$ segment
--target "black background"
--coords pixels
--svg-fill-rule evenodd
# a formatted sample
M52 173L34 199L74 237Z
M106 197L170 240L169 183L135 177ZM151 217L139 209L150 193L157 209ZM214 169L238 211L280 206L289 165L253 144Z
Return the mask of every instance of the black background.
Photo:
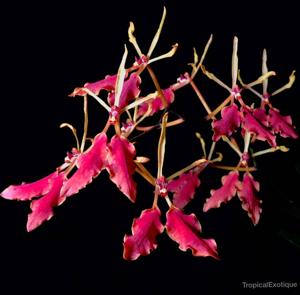
M241 74L249 82L260 74L262 49L267 47L269 54L269 67L277 73L270 86L275 88L286 82L292 70L300 67L298 34L299 18L295 3L285 2L280 4L254 1L236 4L228 1L222 3L185 0L181 1L124 1L120 3L113 1L54 3L49 1L1 4L1 83L1 167L0 180L1 190L13 183L30 182L48 174L61 164L66 152L75 144L69 132L58 128L61 122L71 122L80 132L82 123L82 100L66 96L76 87L87 81L95 81L116 72L123 53L123 44L127 43L133 61L134 50L127 40L128 21L134 21L139 44L146 51L159 22L164 4L168 10L166 24L154 55L165 52L177 41L180 46L175 58L152 65L163 87L166 87L188 68L187 63L192 61L194 45L201 52L210 34L214 33L214 40L205 63L207 67L229 84L232 37L238 35L240 42L239 53ZM164 234L158 238L159 246L150 256L131 262L122 260L122 241L125 233L129 234L132 221L142 209L152 206L152 188L137 176L139 189L137 205L133 205L109 182L106 172L85 189L55 210L55 217L30 234L25 227L30 204L0 199L0 294L215 294L249 294L254 292L242 288L242 282L295 282L299 283L299 249L294 238L299 232L299 175L300 171L299 142L279 141L291 147L290 153L269 155L258 160L259 171L255 174L261 185L260 196L263 200L263 211L260 223L254 227L236 199L218 209L204 214L202 208L204 201L209 195L209 189L218 187L222 172L209 170L201 178L203 183L188 211L196 213L203 227L205 237L214 237L218 244L221 262L208 258L196 258L179 250L176 244ZM186 124L168 130L166 169L168 175L201 156L200 146L194 136L196 130L210 138L209 126L203 118L205 113L193 92L187 88L180 92L172 110L186 119ZM274 98L274 105L281 108L283 114L291 114L299 131L299 84L297 80L292 90ZM202 76L195 79L212 108L221 102L227 93ZM160 132L156 130L140 138L141 143L137 145L138 154L152 157L149 169L155 169L155 147ZM107 114L92 100L90 106L90 137L100 131ZM299 290L276 289L279 294L296 294ZM153 87L146 76L144 81L151 92ZM161 211L167 210L164 203Z

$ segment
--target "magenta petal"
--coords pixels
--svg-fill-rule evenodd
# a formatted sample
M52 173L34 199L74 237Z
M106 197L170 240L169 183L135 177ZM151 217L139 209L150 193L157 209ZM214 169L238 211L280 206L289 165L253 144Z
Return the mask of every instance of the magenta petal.
M136 198L136 184L133 179L132 176L135 171L135 165L134 160L136 153L134 145L129 142L126 138L121 136L115 135L111 140L109 147L108 164L107 169L110 175L111 180L115 183L122 193L123 192L133 203Z
M94 139L93 144L89 148L89 149L80 155L79 155L76 163L78 168L76 172L64 183L61 193L60 202L63 202L66 197L76 194L79 190L83 188L93 180L104 168L107 155L107 137L105 133L99 133Z
M248 215L251 219L254 225L256 225L259 221L261 210L260 206L261 202L260 200L256 198L256 194L259 190L259 183L254 180L252 175L249 173L245 173L243 179L242 185L242 189L237 193L239 197L242 202L242 208L248 212Z
M15 200L29 200L33 198L33 197L37 197L45 194L48 193L52 185L52 181L57 177L57 172L55 172L35 182L30 183L26 183L19 185L12 185L5 189L1 194L2 197L6 199Z
M104 90L111 91L115 89L116 79L117 81L117 75L113 75L113 76L108 75L105 77L106 78L99 81L92 83L88 83L84 84L84 88L86 88L88 89L95 94L98 95L101 90ZM68 96L70 96L74 97L75 96L83 96L87 94L81 87L77 87L79 88L75 88L73 92Z
M159 111L164 109L164 106L161 98L159 95L155 95L153 98L146 102L140 105L138 111L138 116L142 116L143 115L147 112L149 107L151 108L151 111L149 115L152 115L158 112ZM167 108L172 102L173 102L175 97L174 92L170 86L169 88L162 90L163 93L166 99Z
M222 119L213 121L212 123L212 127L214 131L213 139L214 141L218 141L219 140L221 136L225 135L229 136L240 126L241 122L241 117L240 113L236 104L232 104L232 105L226 107L222 109L221 114Z
M31 231L38 227L41 223L45 221L50 219L53 215L53 207L58 205L59 201L60 191L63 184L64 179L64 175L63 173L56 176L56 178L52 180L52 185L48 193L42 197L38 199L31 202L31 208L32 212L28 216L27 227L27 231Z
M169 191L174 193L173 198L173 204L178 208L182 209L193 199L195 192L196 188L200 186L200 181L198 177L199 173L192 171L188 172L183 174L182 173L178 179L170 181L167 187L168 191Z
M191 249L194 256L211 256L218 259L217 248L216 243L214 239L203 239L200 235L201 230L201 226L199 222L194 214L186 215L179 209L172 207L167 213L167 219L166 226L167 232L170 238L179 244L179 250L186 251L187 249Z
M272 128L275 133L279 133L282 137L290 137L295 139L298 138L298 134L297 134L293 125L292 126L292 121L291 116L282 116L279 111L278 109L272 108L269 112L269 122Z
M160 211L156 208L152 208L143 211L140 217L136 219L134 219L132 227L132 236L125 235L124 240L124 250L123 255L124 259L129 260L136 260L140 255L145 256L149 254L153 250L157 248L156 237L159 234L163 232L164 227L161 223L160 218Z
M238 180L239 175L238 171L232 171L227 175L222 177L222 187L216 190L211 190L211 197L207 199L206 198L206 203L204 205L203 211L205 212L212 208L217 208L222 204L220 203L226 202L232 199L235 195L237 190L240 186L239 178Z
M123 87L122 90L120 97L119 108L121 109L128 105L128 103L135 99L139 95L140 91L139 87L141 83L141 78L137 75L134 72L133 75L132 73L128 79L129 80L124 81ZM115 94L113 91L108 97L108 101L111 107L114 105L115 98Z
M88 83L84 84L84 87L88 89L94 93L94 94L98 95L101 90L104 90L111 91L115 89L116 79L117 81L117 75L107 75L105 78L105 79L92 83Z
M243 108L244 117L243 122L243 129L255 134L257 139L263 141L267 141L271 146L275 147L276 145L276 137L272 134L270 130L268 130L264 124L264 120L260 121L261 120L260 113L258 117L254 116L259 114L257 112L257 114L247 108Z
M262 124L267 127L268 125L268 116L265 109L261 108L257 108L259 109L254 109L253 112L253 116Z

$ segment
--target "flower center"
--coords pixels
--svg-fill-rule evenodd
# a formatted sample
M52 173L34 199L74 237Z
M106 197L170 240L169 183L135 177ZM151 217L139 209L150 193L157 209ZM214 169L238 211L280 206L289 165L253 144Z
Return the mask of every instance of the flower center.
M129 120L127 120L126 123L122 123L123 127L122 125L121 131L122 133L126 133L125 134L130 132L134 126L133 122Z
M148 63L149 59L146 55L143 55L139 58L135 58L135 61L137 65L146 64Z
M110 116L109 121L111 125L115 125L115 123L119 120L120 112L120 108L116 106L112 106L109 115L110 113Z
M168 183L165 177L163 176L159 177L156 181L156 185L158 189L160 196L164 198L168 195L168 192L167 187Z
M236 99L240 99L241 97L240 91L241 92L240 88L236 85L237 86L234 86L231 93L234 97Z
M248 161L250 160L250 156L248 152L244 152L241 157L241 166L243 167L247 167L248 165Z

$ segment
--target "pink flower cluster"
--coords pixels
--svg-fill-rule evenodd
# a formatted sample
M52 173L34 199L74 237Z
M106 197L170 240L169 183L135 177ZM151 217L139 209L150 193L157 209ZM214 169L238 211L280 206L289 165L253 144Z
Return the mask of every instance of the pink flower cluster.
M282 115L269 99L275 95L292 86L295 79L293 72L288 83L272 93L267 91L268 79L276 73L267 70L266 51L263 52L263 74L254 82L245 84L239 75L237 53L238 39L234 37L232 61L232 84L230 88L213 74L207 71L203 63L213 38L208 41L200 61L195 51L191 73L185 73L173 84L163 90L150 64L165 58L173 57L177 49L177 44L173 45L170 51L157 57L152 58L153 51L159 39L166 13L165 9L160 25L146 54L142 53L134 35L134 25L130 22L129 31L129 40L135 48L138 56L130 67L126 68L128 51L126 46L117 74L107 76L103 79L74 89L70 96L82 98L84 103L84 131L80 142L75 128L66 122L61 126L71 128L76 140L76 146L67 154L62 165L49 175L35 182L9 186L0 194L4 199L14 200L31 201L31 212L28 216L27 230L32 231L53 216L53 208L62 204L67 198L76 194L90 183L104 170L108 172L110 179L124 195L134 203L138 195L137 184L133 178L134 173L139 174L154 187L153 207L144 210L133 222L131 235L125 235L123 258L130 260L134 260L141 256L147 255L157 247L157 236L166 229L167 235L178 244L180 249L185 251L189 248L194 256L210 256L218 260L217 245L214 239L202 237L200 223L195 214L186 214L185 208L193 199L200 184L199 174L206 168L227 170L231 172L221 178L222 186L215 190L211 190L211 194L204 204L203 211L218 207L237 195L242 203L242 208L246 210L254 225L258 223L260 218L262 201L258 199L259 183L252 175L255 170L253 159L258 156L277 151L288 151L286 147L277 145L277 136L298 138L290 116ZM212 121L212 139L209 154L206 150L204 140L198 133L204 156L166 178L163 172L167 129L184 122L181 118L170 122L167 110L175 100L175 93L189 84L208 114L207 119ZM133 132L142 134L153 129L153 126L140 126L150 115L159 117L160 136L157 147L157 172L154 177L147 168L148 158L136 155L135 142L130 138ZM230 94L215 110L211 110L193 79L201 72L227 90ZM88 107L87 103L90 98L97 100L107 112L107 124L91 139L91 143L87 148L88 120ZM223 155L215 150L221 139L226 142L238 156L236 164L231 166L223 165ZM148 71L156 90L146 95L140 96L143 85L141 75ZM241 94L246 91L261 100L257 107L254 102L246 103ZM168 206L165 225L161 221L161 211L160 202L166 201ZM253 152L257 140L268 144L266 149ZM262 83L263 89L262 95L253 87ZM108 129L113 129L113 135L108 136Z

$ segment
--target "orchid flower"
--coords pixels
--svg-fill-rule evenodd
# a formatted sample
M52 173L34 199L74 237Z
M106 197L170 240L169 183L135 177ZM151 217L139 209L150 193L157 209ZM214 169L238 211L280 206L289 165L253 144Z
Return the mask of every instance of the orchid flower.
M141 256L147 255L153 250L157 248L156 238L158 234L162 233L164 227L160 220L160 210L158 204L158 200L159 196L167 202L169 209L166 214L166 223L165 227L170 238L179 244L179 248L184 251L191 248L193 256L209 256L218 259L216 242L212 239L205 239L200 236L201 227L199 222L194 214L186 215L183 211L184 206L193 198L196 189L200 184L198 177L199 173L207 166L208 161L204 159L198 160L167 178L163 174L163 170L166 142L166 129L168 117L168 112L163 117L160 137L158 147L158 165L156 179L141 163L137 163L137 172L141 175L154 186L154 198L152 208L143 211L140 217L134 220L132 227L132 236L125 235L124 240L124 247L123 258L130 260L134 260ZM172 203L168 195L169 192L174 194Z
M254 225L258 223L262 209L259 207L262 201L257 198L256 194L259 190L259 183L255 180L250 172L255 170L248 165L251 159L249 153L249 149L251 136L250 132L246 131L244 138L244 148L243 153L238 150L236 151L240 158L237 166L232 168L232 171L227 174L228 175L222 177L221 181L222 185L219 189L210 191L211 196L206 200L202 211L206 212L212 208L219 208L221 204L230 201L234 196L238 195L242 203L242 208L248 212L248 215L251 219ZM244 171L243 181L241 182L239 179L239 175L240 171Z
M238 38L234 37L233 43L232 64L232 82L231 87L228 86L213 74L207 71L203 65L202 70L205 75L227 90L230 94L214 111L210 111L210 108L207 108L206 104L204 105L208 113L208 118L213 118L212 126L213 132L214 130L213 140L218 141L222 136L230 137L242 124L242 128L253 133L256 137L256 139L268 141L272 146L276 146L275 138L264 124L257 118L255 110L248 106L243 100L241 93L243 89L239 87L237 83L238 77L238 57L237 53L238 49ZM263 83L267 80L269 76L275 75L274 71L268 72L266 69L258 79L251 83L251 86ZM221 110L221 119L217 120L216 116ZM240 104L240 108L235 102L235 101Z
M298 135L296 132L292 122L291 116L285 116L281 115L279 110L273 106L273 105L270 101L271 98L280 93L292 87L295 81L295 71L292 72L289 78L289 82L284 85L278 89L272 92L268 92L268 76L263 82L263 90L261 94L252 87L254 86L252 83L248 84L244 84L240 77L240 80L244 88L249 90L261 99L261 104L260 111L265 113L266 120L265 124L271 129L273 134L278 134L283 137L290 137L294 139L298 139ZM262 59L262 73L264 76L268 72L267 59L267 52L264 48ZM266 106L269 106L267 111Z
M64 164L57 168L55 172L35 182L18 185L12 185L5 189L1 194L2 197L13 200L31 200L31 212L28 217L27 230L30 231L36 228L43 222L50 219L53 215L53 207L57 206L63 203L66 198L76 193L90 182L91 182L93 177L97 176L104 167L105 159L104 153L106 144L106 138L105 134L99 134L95 139L92 145L87 151L81 153L77 151L67 155ZM75 166L78 167L77 171L68 179L68 175ZM40 199L32 199L38 197Z

